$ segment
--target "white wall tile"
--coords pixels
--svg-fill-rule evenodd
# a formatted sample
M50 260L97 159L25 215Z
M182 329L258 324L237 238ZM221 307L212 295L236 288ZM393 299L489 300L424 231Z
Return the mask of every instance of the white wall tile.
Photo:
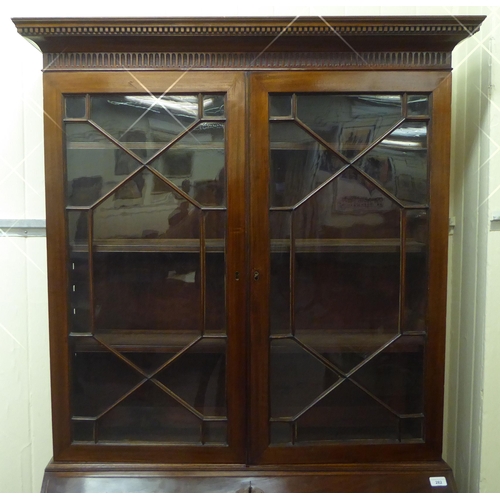
M44 169L43 126L43 105L42 82L42 55L27 44L23 44L21 54L24 62L23 67L23 105L24 165L26 193L25 198L25 218L40 219L45 219Z
M27 310L25 246L23 238L14 245L11 238L0 237L0 261L2 265L2 277L0 285L0 393L3 399L0 408L0 420L2 427L0 438L0 492L23 492L23 477L26 478L26 454L22 451L30 444L29 431L29 397L27 339Z

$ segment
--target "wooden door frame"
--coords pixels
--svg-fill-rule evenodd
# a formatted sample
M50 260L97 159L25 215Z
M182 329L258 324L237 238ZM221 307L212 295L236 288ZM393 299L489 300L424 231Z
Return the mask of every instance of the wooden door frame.
M246 304L245 185L245 83L243 73L203 71L203 79L197 71L155 71L125 72L89 71L76 76L74 72L44 73L45 129L45 156L50 342L54 461L181 463L245 463L246 383L245 347L246 337L245 315L241 313L241 304ZM176 93L197 92L227 92L226 158L228 190L226 265L226 305L228 340L227 359L228 446L186 446L166 445L141 446L71 444L71 421L70 406L71 380L68 341L69 326L68 313L68 252L65 207L66 186L64 158L63 106L64 94L145 93L163 93L168 90Z
M259 280L250 280L250 428L250 463L263 465L280 464L379 462L410 460L440 460L442 451L442 424L443 412L446 303L447 241L449 182L450 117L451 74L447 71L401 71L286 72L265 72L250 74L249 103L251 139L249 156L250 184L250 269L259 273ZM269 193L269 155L268 94L274 92L284 93L301 92L431 93L432 109L428 150L430 169L430 197L428 328L427 351L425 366L425 412L426 418L425 443L373 444L354 445L345 444L323 445L269 446L269 325L270 257L268 197Z

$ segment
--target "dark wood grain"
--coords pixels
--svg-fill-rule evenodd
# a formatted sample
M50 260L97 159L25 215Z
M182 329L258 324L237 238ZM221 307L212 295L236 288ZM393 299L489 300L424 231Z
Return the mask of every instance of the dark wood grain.
M155 468L127 468L117 465L112 468L88 464L84 466L69 465L65 467L49 466L42 488L43 492L150 492L245 493L281 493L294 492L305 493L340 492L444 493L456 491L456 486L450 469L442 461L432 463L394 463L378 466L364 464L342 467L330 467L320 466L313 470L302 467L284 469L251 467L241 468L215 467L203 469ZM443 487L431 487L429 477L445 477L447 484Z
M18 18L13 19L19 32L36 43L43 52L79 52L84 49L91 52L108 51L137 51L137 39L141 40L141 50L160 52L167 36L169 50L196 51L203 47L204 51L225 52L229 46L233 52L261 52L273 41L273 52L314 52L324 50L326 45L331 52L345 51L346 45L357 51L367 51L374 52L387 50L436 51L450 52L457 43L477 30L484 17L480 16L395 17L327 17L323 19L308 17L296 19L291 18L161 19L60 19L36 19Z
M68 345L68 304L66 294L68 287L67 265L62 264L68 260L64 211L65 175L63 152L62 113L62 95L66 93L101 92L149 92L162 93L170 87L175 93L190 92L227 92L228 139L227 144L228 182L236 186L228 191L228 209L229 215L226 256L228 268L227 281L227 310L237 310L245 300L245 249L244 167L245 163L244 146L245 123L243 75L234 73L214 73L205 75L204 83L199 86L196 74L186 73L143 74L137 75L91 73L76 79L67 74L46 74L45 83L46 117L46 136L55 140L47 140L46 155L46 169L48 232L51 348L54 440L54 459L59 460L79 460L181 462L195 461L217 463L244 461L245 423L246 409L244 348L246 319L244 314L228 314L228 393L227 397L229 422L227 447L133 446L126 448L120 445L71 445L70 411L71 375ZM231 278L237 271L242 275L239 282Z
M430 152L432 160L430 175L430 199L431 203L429 235L429 277L428 336L426 375L426 387L432 396L428 398L426 411L434 425L428 429L427 438L439 454L442 447L442 429L444 390L444 372L446 325L448 236L449 204L451 123L448 111L451 106L451 74L441 84L433 94L433 112L431 124L431 133Z
M44 89L48 267L54 460L46 469L43 492L443 492L456 490L451 469L441 460L445 338L451 86L451 51L458 42L476 32L484 18L479 16L410 17L139 19L13 19L19 33L39 46L44 54ZM188 197L202 223L198 234L170 234L164 239L96 238L91 249L82 241L74 244L71 256L89 260L90 302L104 304L86 329L70 332L70 269L66 213L85 210L81 205L66 208L65 137L62 129L64 95L86 96L86 117L66 119L73 123L88 121L92 94L156 95L165 93L197 95L200 104L203 93L224 93L226 116L212 119L225 124L225 178L227 207L208 207ZM294 94L292 116L273 118L273 122L298 121L302 131L331 152L333 147L296 114L298 93L403 95L402 115L370 148L371 152L405 121L428 123L429 200L408 208L387 188L372 182L397 207L384 217L383 231L332 228L312 241L292 224L292 240L270 235L270 193L271 168L268 107L270 93ZM203 444L100 443L94 426L94 441L72 442L72 423L91 422L99 417L72 415L73 355L111 354L140 377L103 415L147 382L148 375L126 356L139 353L166 356L154 374L173 364L194 346L203 354L216 355L227 338L225 398L227 415L205 416L163 383L153 380L161 395L169 394L189 415L199 419ZM318 444L292 439L289 445L270 444L270 342L290 342L335 374L339 381L324 392L334 390L386 349L412 367L412 357L425 342L423 385L424 408L402 415L353 377L351 384L399 421L397 439L323 440ZM160 282L145 284L138 295L137 284L160 253L190 258L199 254L201 276L212 276L206 258L224 259L224 279L218 284L203 279L199 295L192 293L196 314L180 304L166 323L162 303L157 297L168 293L175 298L178 288ZM374 313L380 303L351 290L355 264L353 258L395 259L400 275L393 277L390 265L380 264L372 275L395 305L385 311L394 325L388 341L384 333L356 324L357 317ZM416 271L405 273L411 255L428 256L427 314L423 321L428 330L404 332L406 297ZM297 314L297 279L304 274L338 286L329 293L327 327L316 319ZM287 252L302 259L300 268L291 257L284 279L292 308L280 312L291 327L271 331L271 259ZM371 352L346 375L323 352L345 353L353 349ZM406 225L409 210L427 210L430 215L428 240L418 240ZM106 285L122 273L121 257L135 255L137 281L113 284L111 297L105 297ZM104 131L109 143L72 143L72 150L141 149L134 141L121 143ZM407 94L430 94L431 115L407 116ZM425 418L425 432L417 439L401 440L402 418ZM227 443L205 444L208 422L227 422ZM297 420L325 396L314 393L297 414L274 417L272 421L297 427ZM272 207L272 215L299 210L325 188L321 184L288 207ZM350 167L346 152L335 156L367 183L371 179L359 164ZM302 155L309 146L285 141L272 147ZM365 411L363 423L373 418L362 405L343 408L348 420ZM225 304L214 302L208 311L204 306L210 297L221 294L222 282L225 290ZM150 140L147 145L159 158L169 146ZM428 477L445 476L449 487L432 488ZM217 324L225 313L226 330L207 331L207 323ZM143 315L122 307L136 297ZM143 170L165 184L162 174L146 165ZM92 210L117 192L121 185L93 203ZM185 134L207 119L200 112ZM334 263L323 268L319 259L326 255ZM92 219L86 226L88 238L94 239ZM176 185L171 191L182 198L184 191ZM319 231L319 221L313 221L309 232ZM220 221L226 216L225 241ZM329 422L320 422L322 433ZM221 139L213 148L223 147Z
M251 163L254 167L251 185L256 199L252 207L255 214L251 228L256 240L252 248L252 265L269 266L269 251L265 242L256 236L270 233L264 222L265 212L263 206L266 202L268 180L264 172L269 169L268 142L268 132L263 123L267 116L266 95L275 92L347 92L371 92L374 88L391 92L437 92L439 101L446 92L442 86L449 77L446 72L430 72L423 74L408 72L369 72L327 73L302 72L286 73L265 72L251 75L251 115L253 136ZM255 346L252 361L254 367L253 394L254 402L251 406L259 421L252 439L255 449L255 463L321 463L333 461L340 463L354 462L359 455L374 461L403 460L413 458L436 460L441 456L442 416L428 418L426 425L426 436L433 437L422 443L406 443L369 445L365 444L324 443L320 446L303 444L299 447L269 446L263 450L264 443L268 442L268 430L264 431L265 421L263 414L269 414L269 404L266 394L266 384L269 378L267 357L263 359L264 349L268 348L269 311L262 281L253 289L251 338ZM430 209L441 213L433 216L442 226L430 234L440 234L440 243L434 242L434 251L439 247L441 257L431 263L430 275L434 277L430 284L432 309L434 316L428 319L433 324L432 337L427 352L433 359L427 363L427 369L445 365L442 347L445 329L436 325L443 325L443 309L442 294L446 284L445 273L446 247L442 247L447 219L443 212L443 207L447 206L447 198L437 200L436 194L432 194L431 203L439 203L439 207ZM446 186L445 160L436 149L438 144L442 154L450 149L446 142L446 123L443 123L443 135L433 138L429 156L432 189L447 192L447 188L437 186ZM427 371L425 387L426 409L435 409L442 406L442 382L436 383L436 378ZM445 104L438 104L438 111L433 111L443 117ZM348 316L351 305L345 304L344 309ZM263 452L257 452L257 442ZM265 275L269 274L269 268L265 267ZM257 357L263 358L262 363L258 363ZM407 282L403 289L412 285ZM437 175L439 180L433 181Z

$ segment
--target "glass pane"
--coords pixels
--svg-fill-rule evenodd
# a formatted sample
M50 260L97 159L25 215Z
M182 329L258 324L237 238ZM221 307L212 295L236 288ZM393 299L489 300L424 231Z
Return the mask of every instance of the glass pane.
M405 122L364 157L357 162L356 166L366 173L405 204L417 203L422 204L427 203L428 195L427 179L428 175L427 154L427 124L420 122Z
M206 305L205 309L206 313L206 331L211 332L225 332L226 325L225 290L225 260L224 253L208 253L206 261L206 296L205 294Z
M102 196L106 194L128 176L139 169L141 164L124 151L119 148L93 127L85 123L67 123L65 127L66 135L66 164L67 186L67 204L71 206L89 206L93 204Z
M298 343L291 339L271 340L270 367L270 393L271 417L292 417L301 411L323 392L339 380L339 376L324 364L301 347Z
M150 165L166 178L204 206L225 206L226 201L224 123L216 122L203 122L172 146ZM166 188L166 184L157 179L153 187L153 192L159 196Z
M326 441L341 441L365 439L381 439L398 440L398 428L399 419L389 411L348 380L347 379L297 420L297 442Z
M99 245L104 240L116 240L117 245L120 241L129 244L136 242L136 246L147 241L153 246L160 246L170 239L173 246L174 240L183 239L191 239L191 245L187 240L183 243L179 242L184 251L199 251L199 210L184 197L151 172L146 169L133 176L94 209L94 243ZM162 184L162 191L158 192L155 188L158 184ZM173 247L179 251L181 247Z
M200 262L199 253L163 252L118 252L95 252L94 258L95 302L95 320L97 330L117 329L132 330L156 330L201 332L200 297Z
M86 96L69 96L65 98L65 117L71 119L82 119L86 117Z
M395 333L380 332L376 330L366 331L336 331L328 330L316 331L312 330L298 330L295 335L298 339L321 355L341 371L347 374L362 362L369 356L378 350L388 342L395 338Z
M211 116L220 117L225 117L225 95L205 95L203 98L203 115L206 117L213 117Z
M421 115L425 116L429 115L429 99L427 95L408 95L407 102L407 112L408 116L414 116Z
M290 316L290 227L291 213L287 212L276 211L270 213L271 251L270 302L270 311L271 333L276 334L286 334L291 333Z
M384 251L388 251L391 245L399 245L399 241L389 241L400 238L400 213L399 206L395 203L373 184L352 168L349 168L332 181L297 208L294 213L294 221L297 240L297 252L306 251L305 245L310 246L310 242L300 239L315 240L321 240L316 243L323 251L356 250L362 252L378 250L374 247L381 244ZM354 241L334 241L338 239ZM384 238L383 244L377 241Z
M90 290L88 232L88 225L89 211L67 211L67 217L70 261L68 290L69 294L70 305L69 316L71 332L90 332L91 328L90 313Z
M70 342L72 365L72 416L83 416L96 417L109 408L145 378L113 353L102 346L93 337L71 337Z
M269 117L277 117L290 116L292 115L291 104L292 95L269 95Z
M171 444L176 443L182 444L187 443L201 443L201 421L189 411L149 380L132 393L123 401L98 420L98 442L128 442L132 441L141 442L163 442Z
M402 118L401 95L356 95L324 94L308 95L297 95L297 115L299 119L332 146L337 151L351 160L373 142L380 138Z
M225 332L226 328L226 269L225 246L226 220L226 211L204 211L205 222L206 268L205 283L205 308L206 320L205 331L212 332Z
M205 443L216 444L227 444L227 422L211 421L205 421L203 425L204 425L204 437Z
M282 444L288 444L292 443L292 436L293 428L291 422L270 422L270 439L271 445Z
M317 339L313 344L332 349L335 343L352 342L352 349L359 342L359 338L367 339L358 346L360 356L366 356L364 349L372 349L374 344L381 345L398 331L400 269L399 250L390 253L326 252L298 254L296 258L295 289L295 318L298 337L305 336L310 340L319 336L328 336L321 340ZM328 340L330 335L342 335L333 341ZM352 363L346 360L341 364L344 368Z
M200 211L192 205L181 195L168 186L159 197L152 192L152 187L157 177L148 170L134 176L94 210L94 249L95 315L97 328L172 330L192 330L201 331L200 274Z
M217 338L203 338L160 372L156 377L159 381L190 405L205 416L221 416L226 415L226 340Z
M401 418L400 422L401 432L401 440L403 441L408 440L423 439L423 434L424 418Z
M181 139L186 146L199 146L203 145L207 149L211 148L220 150L224 149L225 131L225 123L218 121L203 121Z
M294 213L295 243L295 315L297 332L327 335L353 333L398 333L400 269L400 211L395 204L356 172L348 169L298 208Z
M151 376L175 355L199 338L199 333L186 331L182 332L127 331L128 332L107 332L96 334L95 337L101 342L124 355L129 360L140 370L148 376Z
M88 226L90 211L88 210L67 210L68 234L68 240L70 248L74 251L88 251Z
M123 144L126 148L139 151L139 156L145 160L169 143L188 128L198 117L198 97L194 95L166 95L162 96L140 95L108 95L91 97L91 119L109 134Z
M95 439L94 429L95 425L95 420L72 420L72 440L78 442L90 442L94 443Z
M271 207L293 206L300 201L315 188L329 178L345 164L335 155L319 144L315 139L293 122L271 122L270 127L270 191Z
M403 325L402 324L403 331L426 331L427 305L428 277L428 210L406 210L406 272L405 307Z
M351 377L371 393L399 414L414 414L423 412L423 377L425 336L408 335L400 338L358 370Z

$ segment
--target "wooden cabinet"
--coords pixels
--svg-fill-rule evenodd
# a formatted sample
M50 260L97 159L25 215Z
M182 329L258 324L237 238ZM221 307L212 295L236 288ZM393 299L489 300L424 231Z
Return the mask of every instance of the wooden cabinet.
M44 54L44 91L54 457L45 474L44 491L453 491L453 473L441 459L443 398L450 126L451 50L462 39L477 30L482 18L414 18L135 20L14 19L19 32L39 45ZM433 486L429 478L444 478L448 486Z

